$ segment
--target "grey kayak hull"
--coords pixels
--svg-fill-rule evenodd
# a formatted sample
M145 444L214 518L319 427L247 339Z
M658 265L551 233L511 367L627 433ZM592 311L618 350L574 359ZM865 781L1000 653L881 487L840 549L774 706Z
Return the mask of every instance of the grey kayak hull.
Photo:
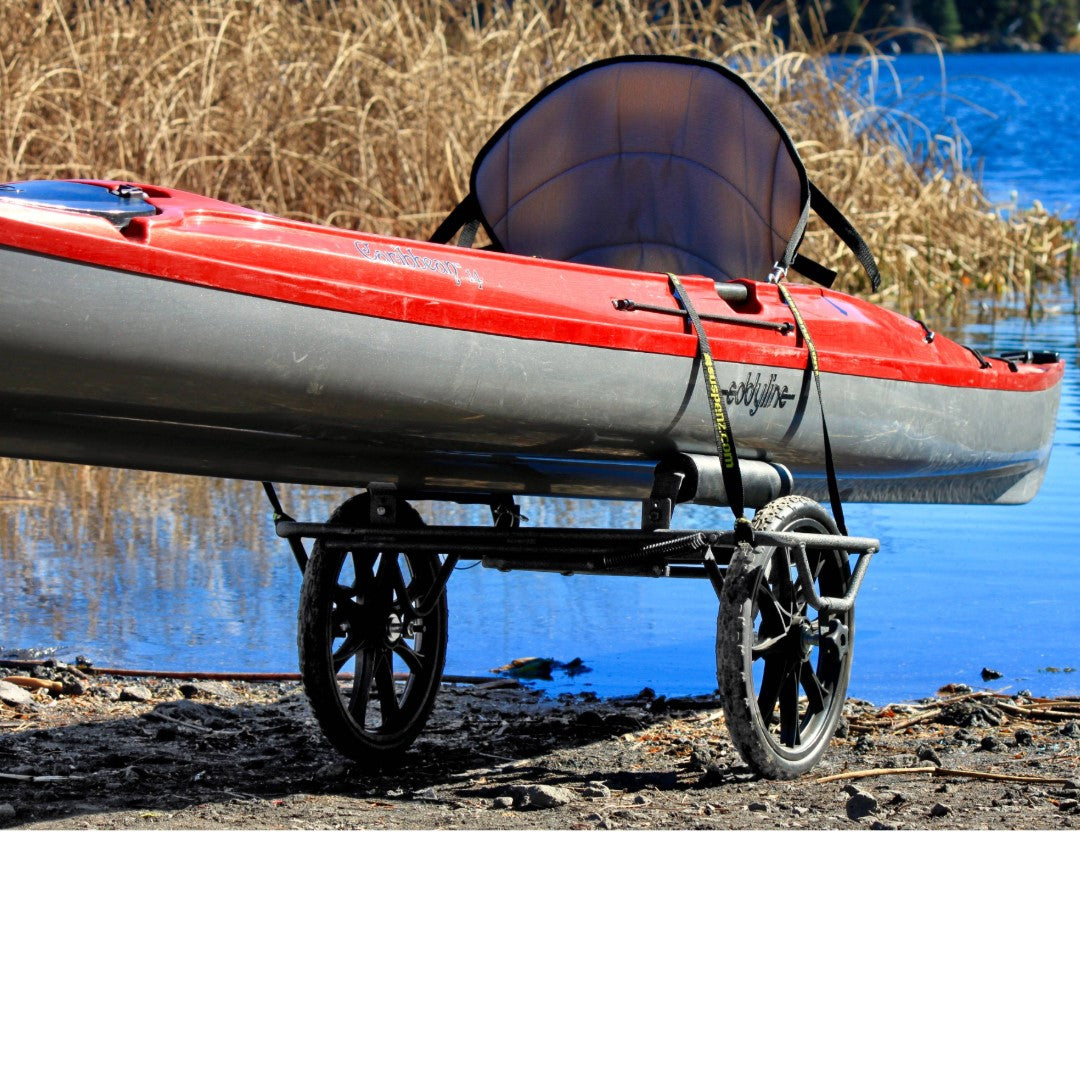
M714 455L713 420L695 358L512 337L321 309L0 247L0 455L188 473L352 487L382 480L427 493L498 492L638 499L648 493L653 462L672 451ZM824 372L822 387L842 495L854 501L1025 502L1037 492L1050 453L1060 383L1042 393L961 387ZM741 455L790 468L797 489L820 498L823 487L821 420L811 378L802 372L717 359L717 372Z

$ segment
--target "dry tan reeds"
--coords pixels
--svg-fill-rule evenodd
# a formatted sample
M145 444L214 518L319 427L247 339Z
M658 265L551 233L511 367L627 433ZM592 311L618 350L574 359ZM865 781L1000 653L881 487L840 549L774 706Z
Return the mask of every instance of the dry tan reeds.
M102 176L182 187L268 211L345 226L415 237L425 236L464 191L473 154L502 120L553 78L588 60L627 52L701 55L735 64L778 112L795 137L813 178L849 213L880 258L887 302L932 307L971 288L1033 295L1038 283L1066 272L1075 241L1068 225L1037 208L1003 217L990 205L952 144L941 143L919 161L906 147L894 115L883 114L836 74L827 54L841 43L870 63L885 64L865 41L828 39L812 19L808 31L792 22L787 46L775 33L784 8L763 14L709 0L651 5L629 0L516 0L513 4L442 0L204 1L191 4L113 0L45 0L35 5L0 1L0 178ZM825 230L810 233L806 253L845 268L838 286L861 290L860 274Z

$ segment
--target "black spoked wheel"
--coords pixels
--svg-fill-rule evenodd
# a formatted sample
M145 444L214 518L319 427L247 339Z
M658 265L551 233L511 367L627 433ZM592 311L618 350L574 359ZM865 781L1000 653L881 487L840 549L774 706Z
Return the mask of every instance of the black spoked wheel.
M324 734L337 750L365 766L377 767L395 758L410 746L425 725L434 704L445 664L448 618L445 588L422 609L441 566L437 555L423 552L336 550L316 540L305 571L300 598L298 626L299 664L307 697ZM361 524L369 522L369 497L363 494L350 499L329 518L332 524ZM404 526L423 525L413 508L401 505L397 523Z
M829 614L815 610L798 577L795 554L784 547L761 546L753 549L743 546L736 550L726 574L717 625L717 672L729 733L745 761L768 779L796 778L813 767L824 755L843 710L851 665L854 624L854 611ZM839 531L829 514L817 503L802 496L789 496L772 502L756 514L752 526L758 531L835 534ZM841 551L809 548L807 552L817 594L822 597L842 596L850 576L848 557Z

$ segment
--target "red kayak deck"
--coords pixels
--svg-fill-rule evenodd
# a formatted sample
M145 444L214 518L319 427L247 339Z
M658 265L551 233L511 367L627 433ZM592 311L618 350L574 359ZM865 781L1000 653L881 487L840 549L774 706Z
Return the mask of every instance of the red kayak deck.
M403 322L531 340L579 344L665 356L692 355L696 344L681 318L639 310L617 310L613 301L630 298L637 305L677 309L666 278L660 275L564 263L360 233L279 218L186 192L144 185L140 188L159 213L134 219L121 230L100 216L22 204L12 213L0 198L1 244L69 260L285 302ZM929 335L923 324L857 298L815 286L789 286L812 331L823 372L945 386L1037 392L1057 384L1063 372L1059 364L1016 365L991 358L981 361L973 352L940 335ZM806 367L806 352L801 339L760 328L709 323L706 327L718 358L795 370ZM790 323L791 313L772 284L747 281L748 299L735 305L719 299L711 279L687 276L682 283L699 312Z

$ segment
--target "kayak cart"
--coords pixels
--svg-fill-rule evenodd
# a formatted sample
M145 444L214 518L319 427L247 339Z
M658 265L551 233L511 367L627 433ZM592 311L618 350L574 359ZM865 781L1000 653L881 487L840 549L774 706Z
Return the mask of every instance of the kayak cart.
M345 502L326 523L297 522L284 513L272 485L265 486L274 509L277 534L288 541L303 572L298 621L299 662L305 690L323 733L340 752L366 766L375 768L399 756L416 739L432 710L443 674L448 630L447 582L459 560L478 560L492 569L708 579L720 603L716 641L716 673L729 733L745 761L767 778L791 778L813 767L826 751L844 706L852 659L855 599L877 540L841 535L828 511L808 497L787 494L767 502L745 530L672 530L672 510L688 480L696 478L696 463L688 457L656 467L654 491L643 503L641 529L525 527L516 501L506 496L489 500L492 522L489 526L427 526L401 492L379 484Z

